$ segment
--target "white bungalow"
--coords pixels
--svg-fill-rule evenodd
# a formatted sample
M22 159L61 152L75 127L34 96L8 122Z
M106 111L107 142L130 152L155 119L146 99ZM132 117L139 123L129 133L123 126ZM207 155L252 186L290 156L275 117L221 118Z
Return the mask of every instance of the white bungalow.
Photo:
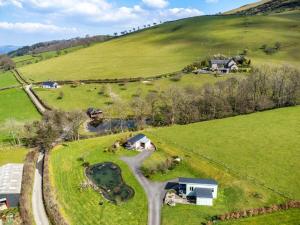
M42 84L42 88L50 89L54 89L59 87L58 84L58 83L50 81L46 81L48 82L43 82Z
M125 147L130 150L134 149L137 150L150 150L152 147L151 141L143 134L139 134L127 140Z
M194 200L197 205L213 206L213 199L217 198L218 185L216 181L214 180L206 179L184 178L179 178L179 194L184 198L191 199L189 200Z

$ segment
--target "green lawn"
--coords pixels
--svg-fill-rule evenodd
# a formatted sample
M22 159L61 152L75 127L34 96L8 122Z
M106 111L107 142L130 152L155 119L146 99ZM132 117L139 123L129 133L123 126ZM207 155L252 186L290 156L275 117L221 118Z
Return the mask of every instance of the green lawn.
M193 75L185 75L177 82L173 81L169 78L146 82L140 82L128 83L124 85L114 84L88 84L80 85L75 88L70 85L63 85L62 88L52 90L48 89L36 88L35 91L49 106L68 111L77 109L86 110L89 106L98 107L102 109L115 98L119 98L123 102L129 102L135 94L139 93L143 96L152 91L158 91L166 89L172 86L189 87L200 87L207 83L212 83L230 78L231 77L239 77L239 74L216 77L212 75ZM102 86L106 86L108 91L110 88L112 92L111 96L99 95ZM58 99L59 95L62 91L64 95L63 99Z
M27 149L20 147L1 147L1 144L0 147L0 166L1 166L8 163L21 163L23 162L28 151Z
M233 16L208 16L196 17L165 24L109 41L97 44L60 57L54 58L35 64L22 67L21 71L27 79L31 79L35 81L56 80L68 80L112 78L139 77L146 77L180 70L186 65L198 59L219 53L230 55L241 53L245 49L249 50L249 56L254 64L262 64L266 63L277 64L287 63L299 67L300 58L298 52L300 51L298 22L300 17L300 12L287 13L265 16L251 16L247 17ZM280 51L272 55L266 55L260 48L263 44L267 44L272 47L276 42L280 42L282 46Z
M15 78L11 72L3 72L1 73L0 71L0 88L8 87L10 86L17 85L19 84L17 80Z
M73 225L97 224L110 225L125 225L129 224L134 225L145 225L147 220L147 200L142 188L135 179L130 170L124 162L118 158L122 155L135 154L124 150L115 154L104 152L105 148L110 146L116 140L118 136L108 136L101 138L93 139L70 143L68 146L61 146L52 151L50 159L50 173L52 177L52 182L55 187L55 191L63 213L71 223ZM113 162L120 166L123 178L127 185L131 186L135 191L134 197L127 202L122 203L119 205L115 205L106 201L100 194L91 189L83 191L78 190L79 184L85 180L84 169L81 165L82 162L78 161L78 157L84 157L85 160L92 164L103 162ZM105 202L101 207L99 204L100 200Z
M244 219L219 223L221 225L299 225L300 217L300 209L291 209L291 210L279 212L267 215L259 216L251 218Z

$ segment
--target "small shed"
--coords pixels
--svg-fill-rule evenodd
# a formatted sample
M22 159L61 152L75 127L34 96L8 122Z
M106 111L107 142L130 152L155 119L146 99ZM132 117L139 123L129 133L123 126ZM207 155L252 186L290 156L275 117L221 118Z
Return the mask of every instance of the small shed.
M58 88L58 83L51 81L47 81L42 83L42 87L48 89L54 89Z
M87 114L91 119L95 119L99 117L103 112L99 109L97 109L90 107L89 109L88 107L86 114L87 112Z
M8 208L13 207L18 207L19 203L19 197L21 192L21 188L23 169L23 164L7 164L5 165L0 167L0 198L2 202L6 202L6 205Z
M134 149L137 150L150 150L152 147L151 141L143 134L139 134L127 140L125 147L130 150Z

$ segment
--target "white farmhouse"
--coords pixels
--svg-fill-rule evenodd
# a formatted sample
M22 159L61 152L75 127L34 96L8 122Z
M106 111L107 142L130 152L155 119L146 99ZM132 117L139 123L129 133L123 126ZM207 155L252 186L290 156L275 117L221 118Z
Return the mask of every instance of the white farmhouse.
M127 140L126 144L125 145L127 149L132 150L132 149L139 150L150 150L152 147L151 141L143 134L139 134Z
M191 200L193 199L197 205L201 205L212 206L213 204L213 199L217 198L218 185L216 181L214 180L206 179L184 178L179 178L179 194L184 198L186 198Z
M42 88L51 89L55 89L59 87L58 84L58 83L50 81L47 81L42 83Z

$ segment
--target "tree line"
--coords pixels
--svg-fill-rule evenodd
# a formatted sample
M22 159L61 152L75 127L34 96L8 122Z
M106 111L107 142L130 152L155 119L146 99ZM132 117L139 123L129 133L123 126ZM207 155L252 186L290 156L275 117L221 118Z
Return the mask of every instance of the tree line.
M212 84L207 84L201 88L188 87L184 88L173 86L166 90L149 92L146 97L140 96L135 96L131 101L131 107L133 110L134 117L140 127L144 127L146 119L151 120L151 124L155 126L164 126L176 124L187 124L202 121L222 118L282 107L298 105L300 101L300 74L298 70L288 66L276 67L264 66L260 68L254 68L249 75L242 77L235 77Z

